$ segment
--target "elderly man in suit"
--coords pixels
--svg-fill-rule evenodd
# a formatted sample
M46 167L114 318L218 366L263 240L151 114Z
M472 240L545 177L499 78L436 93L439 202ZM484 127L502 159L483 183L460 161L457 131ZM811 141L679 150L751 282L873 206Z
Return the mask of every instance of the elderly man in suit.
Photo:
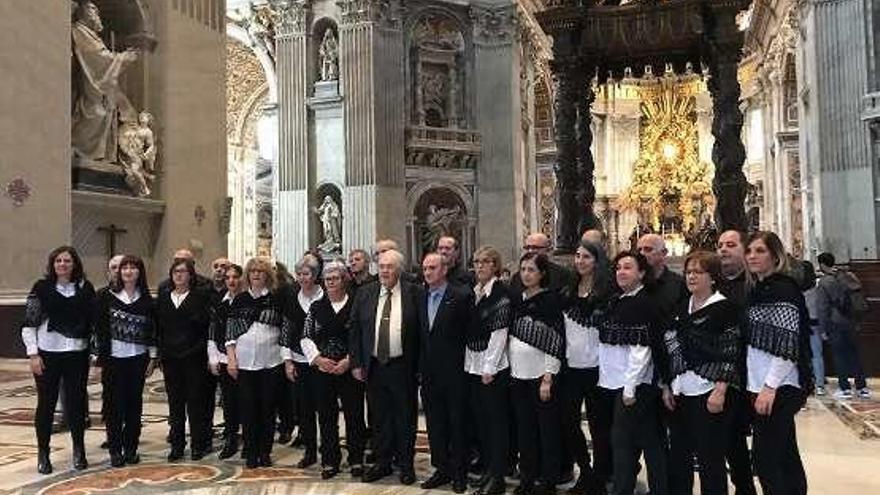
M424 295L423 288L401 278L404 260L401 253L392 249L380 254L378 260L379 280L358 290L350 315L350 353L354 378L366 382L368 400L374 421L374 444L377 450L376 463L363 476L363 482L373 482L391 474L393 460L400 469L400 482L407 485L415 482L413 463L417 416L416 379L420 346Z
M468 287L447 279L448 268L447 259L438 253L429 253L423 259L422 270L426 286L422 334L422 350L420 365L422 401L426 414L432 465L437 469L432 476L422 483L421 488L434 489L451 482L454 492L463 494L466 490L466 447L465 443L466 375L464 369L464 353L468 326L474 306L474 294Z

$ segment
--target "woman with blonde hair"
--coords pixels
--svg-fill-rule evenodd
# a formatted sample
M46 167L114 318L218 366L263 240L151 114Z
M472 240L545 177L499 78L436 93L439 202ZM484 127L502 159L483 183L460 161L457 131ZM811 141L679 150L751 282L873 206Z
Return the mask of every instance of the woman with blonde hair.
M283 379L283 352L282 343L290 339L290 327L275 293L276 281L274 267L267 257L254 257L246 263L244 277L248 288L233 300L226 328L227 373L238 381L246 468L267 467L273 465L270 456L273 442L275 405Z

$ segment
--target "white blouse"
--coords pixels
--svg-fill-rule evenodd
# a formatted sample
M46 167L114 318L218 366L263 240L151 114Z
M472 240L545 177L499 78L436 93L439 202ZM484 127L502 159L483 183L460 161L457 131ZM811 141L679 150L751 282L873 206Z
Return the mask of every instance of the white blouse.
M82 351L88 349L88 339L69 338L58 332L48 332L48 319L46 317L39 327L23 327L21 331L22 340L26 348L27 355L32 356L37 355L40 350L48 352L63 352ZM76 288L75 283L70 282L56 284L56 290L63 296L67 298L73 297L76 292Z

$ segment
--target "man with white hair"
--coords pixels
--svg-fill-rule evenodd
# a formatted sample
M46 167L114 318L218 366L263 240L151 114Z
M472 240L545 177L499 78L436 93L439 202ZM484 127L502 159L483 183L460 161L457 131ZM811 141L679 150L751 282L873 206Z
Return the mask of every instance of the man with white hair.
M689 298L689 293L683 276L670 270L667 265L667 259L668 251L663 238L657 234L649 233L640 237L637 243L638 252L644 255L652 269L654 284L651 292L664 318L670 318L680 305Z
M425 296L423 288L402 278L404 258L399 251L390 248L378 255L378 283L372 283L357 290L350 317L350 356L353 376L357 379L366 382L376 451L376 463L363 476L363 482L373 482L392 474L392 459L400 469L400 482L408 486L416 481L413 464L417 414L417 374L423 314L420 308Z

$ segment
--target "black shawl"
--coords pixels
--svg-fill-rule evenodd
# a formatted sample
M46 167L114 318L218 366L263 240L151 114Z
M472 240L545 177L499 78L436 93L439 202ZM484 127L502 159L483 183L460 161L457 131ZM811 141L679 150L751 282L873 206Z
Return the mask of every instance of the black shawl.
M24 327L40 327L44 321L48 319L47 328L48 332L57 332L69 338L81 339L90 337L92 329L96 295L92 284L86 280L75 284L75 294L70 297L66 297L57 291L56 284L43 278L35 283L26 301Z
M666 333L666 343L670 358L671 377L675 377L689 370L709 381L716 382L726 382L737 387L741 386L740 360L743 344L741 333L741 312L735 303L726 298L703 307L691 314L686 303L674 318L671 331Z
M348 299L338 313L334 309L329 298L326 294L322 298L312 303L303 328L303 338L309 338L315 343L322 356L335 360L344 359L348 354L349 328L347 324L352 306L352 297Z
M811 393L814 383L811 358L809 317L803 295L794 279L786 275L777 273L757 282L750 294L747 313L748 323L748 342L750 346L786 360L797 363L799 377L801 388L807 394Z
M214 341L216 349L221 353L225 354L226 350L225 346L227 325L233 302L235 299L234 297L230 300L223 300L217 301L213 308L211 316L211 323L209 329L209 339Z
M141 295L137 300L130 304L123 303L109 288L105 288L98 292L98 311L95 328L98 359L104 361L111 356L112 340L154 347L157 343L156 338L155 303L149 293Z
M545 289L529 298L523 300L516 305L514 321L511 330L511 335L524 342L558 359L563 360L565 356L565 340L564 323L562 311L563 305L561 296L556 291Z
M667 356L663 338L666 323L668 319L663 317L654 299L643 287L638 293L630 296L614 295L609 302L605 318L600 327L600 342L607 345L624 346L641 346L650 347L652 351L652 359L655 365L655 372L660 374L666 382L667 362Z
M280 346L291 348L293 337L289 321L284 315L277 296L271 292L259 297L254 298L248 290L236 296L233 301L227 321L226 332L226 341L235 340L248 331L253 323L258 322L271 326L279 328L281 333L279 341Z
M487 349L491 335L494 331L511 327L513 312L510 292L500 279L496 279L490 293L479 300L475 305L476 319L472 317L467 338L467 348L475 352L481 352Z

